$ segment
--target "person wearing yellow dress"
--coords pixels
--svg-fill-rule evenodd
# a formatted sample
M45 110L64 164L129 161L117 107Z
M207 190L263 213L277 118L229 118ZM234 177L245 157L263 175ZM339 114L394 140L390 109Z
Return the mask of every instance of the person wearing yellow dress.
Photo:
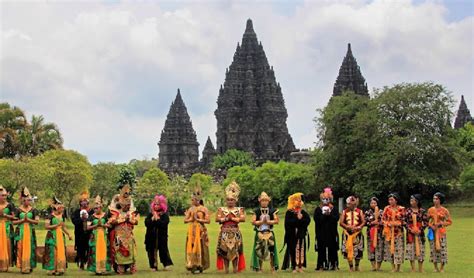
M66 234L69 240L73 240L64 222L64 206L62 202L55 197L53 197L51 207L52 211L45 223L45 228L47 231L45 242L45 251L43 257L43 269L48 270L48 275L63 275L65 272L67 267L66 248Z
M106 232L106 228L110 228L110 226L107 222L106 214L103 210L103 205L101 197L97 195L94 201L94 208L93 206L94 213L90 215L87 224L87 230L92 232L89 239L89 250L88 265L87 269L92 272L96 273L97 275L101 275L111 271L111 267L108 258L108 241Z
M192 206L186 211L184 222L185 223L189 224L186 241L186 269L192 273L200 272L201 273L210 266L209 251L209 242L207 229L204 225L210 223L209 213L207 208L202 205L202 192L200 188L196 188L191 197Z
M0 272L7 272L9 268L12 264L14 260L13 253L13 227L11 222L14 218L14 213L15 209L12 203L8 202L7 198L8 196L8 191L4 187L0 185Z
M430 244L430 261L434 264L435 272L444 272L444 268L448 261L446 226L451 226L452 222L449 211L442 205L445 201L445 194L438 192L433 195L433 205L428 211L428 222L429 228L428 237Z
M16 265L23 274L31 273L37 264L35 252L36 248L36 240L35 227L39 222L39 213L32 205L33 198L28 189L25 186L20 193L20 201L21 203L16 212L16 218L13 222L14 225L17 225L15 234L16 252Z

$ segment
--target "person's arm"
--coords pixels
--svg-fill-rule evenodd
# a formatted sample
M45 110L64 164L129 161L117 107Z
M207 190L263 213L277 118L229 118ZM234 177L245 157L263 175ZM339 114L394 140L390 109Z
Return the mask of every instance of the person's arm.
M71 218L72 223L76 226L78 225L82 225L83 223L83 221L80 215L80 210L78 210L80 209L76 210L72 213Z
M51 224L51 220L53 216L49 216L45 221L45 229L48 230L53 230L57 228L60 224Z
M362 210L359 210L359 219L361 219L361 221L357 227L357 230L360 230L358 231L362 230L366 223Z
M257 226L257 227L261 225L263 221L259 220L257 220L257 215L255 211L252 215L252 219L251 221L252 225Z
M343 214L341 218L340 216L339 224L343 229L347 230L348 228L347 224L346 226L344 219L345 221L345 215L343 210Z
M39 223L40 219L39 218L38 211L36 209L32 209L32 218L30 219L27 218L26 220L30 223L34 225L40 224Z
M245 222L245 213L244 208L240 208L239 211L239 215L237 217L233 217L232 220L233 221L238 223L241 222Z
M218 208L216 215L216 217L215 221L218 223L220 223L220 224L225 222L226 221L226 217L224 217L221 209L222 208Z
M185 214L184 223L186 224L194 221L194 219L192 217L191 208L187 210L186 210Z
M20 209L17 209L15 213L15 220L12 220L12 222L14 225L18 225L21 224L27 220L24 219L26 218L20 219Z
M72 237L69 232L66 226L66 224L67 223L63 222L61 223L63 232L68 236L69 240L72 240Z
M445 217L444 226L448 226L452 225L452 220L449 212L446 208L445 210L445 214L446 213Z
M165 214L162 214L158 220L156 220L157 226L160 228L164 228L162 227L168 226L168 225L170 221L169 215L167 213L163 213Z
M270 225L275 225L279 224L279 218L278 214L279 210L277 208L273 213L273 220L269 220L268 223Z

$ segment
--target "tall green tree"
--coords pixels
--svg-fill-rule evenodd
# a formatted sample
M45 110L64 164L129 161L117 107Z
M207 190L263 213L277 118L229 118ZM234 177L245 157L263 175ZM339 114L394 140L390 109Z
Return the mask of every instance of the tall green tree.
M44 153L36 158L41 164L50 168L52 172L52 177L49 186L47 187L50 192L55 195L67 205L67 207L71 207L72 202L76 200L81 191L88 190L92 184L93 176L93 169L86 157L74 151L68 150L52 150Z
M117 182L119 178L121 166L120 164L116 164L112 162L102 162L96 164L92 166L93 178L93 182L90 188L91 197L96 197L94 196L100 195L104 201L110 201L115 194L117 194Z
M18 139L20 130L22 130L27 126L27 121L24 112L20 108L11 106L7 103L0 103L0 158L13 158L17 154L19 145Z
M145 199L151 201L156 194L163 194L167 196L171 194L171 186L170 181L166 173L161 170L157 168L152 168L145 172L142 178L138 182L135 190L135 194L138 199Z
M63 140L60 131L54 123L46 123L43 116L37 116L33 115L29 124L27 124L25 128L20 131L19 140L19 153L22 155L35 156L45 152L49 150L60 149L62 148Z

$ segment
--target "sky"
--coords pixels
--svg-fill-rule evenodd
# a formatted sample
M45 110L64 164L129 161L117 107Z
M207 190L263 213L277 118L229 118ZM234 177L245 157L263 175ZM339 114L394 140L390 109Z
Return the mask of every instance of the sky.
M247 19L251 17L258 38L262 43L268 59L282 88L288 112L287 125L297 148L313 147L317 137L314 119L329 100L336 77L349 43L370 89L406 82L434 81L443 85L452 93L456 101L455 112L461 96L465 96L469 108L474 109L474 33L473 0L438 1L401 0L303 1L107 1L1 1L0 85L0 102L8 102L25 110L28 116L43 115L47 121L56 123L63 135L65 148L76 150L86 155L92 163L111 161L124 162L134 159L157 157L159 138L170 106L179 87L197 134L201 152L209 135L215 144L216 121L214 115L219 88L224 81L226 68L231 64L237 43L241 41Z

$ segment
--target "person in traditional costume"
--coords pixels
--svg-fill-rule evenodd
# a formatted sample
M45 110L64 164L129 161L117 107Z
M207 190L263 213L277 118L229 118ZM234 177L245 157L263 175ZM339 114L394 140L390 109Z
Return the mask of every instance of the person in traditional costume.
M320 195L320 205L316 207L314 212L315 230L316 239L315 244L315 249L318 254L316 270L338 270L338 262L339 238L337 228L339 217L339 213L333 204L333 196L331 188L325 188L323 192Z
M136 265L137 257L137 248L133 232L134 226L138 224L139 219L139 215L135 207L131 196L132 192L131 186L128 184L122 184L118 187L120 188L120 193L114 196L109 207L109 213L110 217L108 221L112 228L112 229L109 235L111 257L113 257L113 261L114 267L119 274L124 274L129 269L132 274L137 271Z
M27 187L23 187L20 193L20 204L17 208L15 216L15 219L12 224L17 225L15 233L16 257L16 266L22 273L26 274L31 273L36 266L37 263L35 250L37 245L36 240L35 227L39 222L39 212L32 206L33 198Z
M45 222L45 228L47 231L45 242L45 250L43 256L43 269L48 270L48 275L63 275L65 272L67 267L66 246L66 239L65 235L67 235L68 239L73 240L68 230L64 221L64 205L58 198L54 197L52 198L51 205L52 210Z
M285 215L285 228L284 245L286 245L286 249L282 266L282 270L285 270L291 267L294 273L299 272L304 272L303 268L306 268L307 261L306 252L309 245L309 238L308 229L311 219L308 213L303 208L304 203L303 201L303 193L296 193L288 197L288 202L287 211Z
M90 235L89 242L89 248L88 255L89 253L87 268L89 271L93 272L98 275L106 274L111 271L111 267L110 262L108 256L108 244L107 231L106 229L110 227L106 214L103 210L103 204L102 199L98 194L94 200L93 207L94 212L90 214L87 223L87 230L92 231Z
M400 198L398 193L392 193L388 195L388 204L384 209L382 217L382 221L384 225L384 230L383 232L385 240L384 256L384 260L392 263L392 272L399 272L404 259L405 248L404 245L404 237L403 228L405 225L405 207L398 205Z
M89 194L87 191L83 191L79 197L79 207L72 213L71 218L75 228L74 229L75 243L74 247L76 251L76 256L75 261L81 270L84 270L85 266L88 261L89 242L91 231L87 229L87 221L90 215L94 213L93 209L89 207Z
M201 273L210 266L209 249L209 242L207 230L205 224L210 224L210 218L208 209L201 204L202 198L202 192L200 187L196 187L191 197L191 207L186 211L185 216L184 223L189 223L186 241L186 269L192 273Z
M358 202L357 198L353 196L349 196L346 200L346 207L341 214L340 225L343 229L342 238L342 252L345 258L348 262L350 271L360 271L359 264L363 256L364 246L364 240L362 230L365 225L365 219L363 211L357 207Z
M236 273L245 269L245 259L243 251L243 239L238 224L245 221L245 212L243 207L238 207L237 204L240 192L240 187L234 180L225 188L226 200L226 206L218 208L216 216L216 220L221 226L218 238L217 247L217 269L221 270L225 269L225 273L229 273L229 265L232 261L233 268L233 272Z
M367 246L368 258L371 263L372 271L379 271L381 267L383 260L384 245L383 230L382 216L383 212L379 207L379 199L376 197L371 197L369 203L370 208L365 212L365 218L367 229Z
M419 272L423 272L423 264L425 256L425 236L424 231L428 224L428 216L425 210L421 206L421 202L422 196L419 194L415 194L410 196L410 206L405 210L406 232L406 255L405 259L410 261L412 273L416 271L415 266L415 261L418 261L418 268Z
M266 192L262 192L258 198L260 204L259 208L255 209L252 219L252 224L254 225L255 235L254 244L252 252L252 269L258 272L262 272L263 261L269 259L272 273L278 270L279 264L278 255L276 245L275 235L273 231L273 226L279 224L278 210L270 206L271 199Z
M146 231L145 240L145 245L148 256L150 268L154 271L158 270L158 256L165 270L170 270L173 264L168 247L168 227L170 220L168 213L168 206L166 197L163 195L156 195L150 205L150 211L145 220Z
M430 261L434 264L435 272L444 272L444 268L448 261L446 227L452 224L452 222L449 211L441 205L445 202L445 194L438 192L433 195L433 205L428 211L429 229L428 234L428 238L430 242ZM440 265L438 268L438 263Z
M0 272L7 272L10 266L13 266L14 258L14 237L12 221L15 217L15 209L13 204L8 201L8 191L0 184Z

